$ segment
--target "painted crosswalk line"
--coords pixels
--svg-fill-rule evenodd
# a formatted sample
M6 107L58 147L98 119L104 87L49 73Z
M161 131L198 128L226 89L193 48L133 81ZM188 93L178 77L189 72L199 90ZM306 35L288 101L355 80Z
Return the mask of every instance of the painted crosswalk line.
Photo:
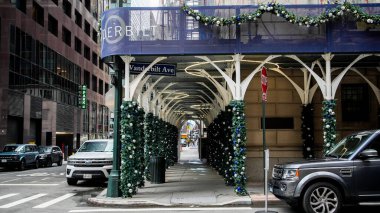
M44 196L48 194L46 194L40 193L42 194L38 194L22 199L17 201L4 205L0 206L0 208L8 208L24 203Z
M64 200L71 197L75 195L77 193L69 193L67 194L66 194L62 196L57 198L41 204L33 207L34 208L45 208L49 206Z
M3 199L11 197L19 194L20 193L11 193L13 194L9 194L1 196L0 195L0 200Z

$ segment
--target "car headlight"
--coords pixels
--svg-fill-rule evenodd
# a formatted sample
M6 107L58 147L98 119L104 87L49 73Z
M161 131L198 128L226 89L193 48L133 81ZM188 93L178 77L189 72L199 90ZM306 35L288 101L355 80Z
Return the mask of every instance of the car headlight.
M297 169L284 169L282 179L294 179L299 177L299 170Z
M45 154L41 154L40 157L40 159L43 159L47 157L47 155Z
M67 165L74 165L74 161L72 160L68 160L67 163Z

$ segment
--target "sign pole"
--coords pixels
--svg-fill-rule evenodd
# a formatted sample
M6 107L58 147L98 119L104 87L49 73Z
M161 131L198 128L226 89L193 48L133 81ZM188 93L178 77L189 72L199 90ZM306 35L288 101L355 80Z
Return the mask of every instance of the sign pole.
M258 213L278 213L274 211L268 211L268 180L269 160L269 150L267 149L266 140L266 134L265 116L266 118L265 112L267 97L267 91L268 85L266 68L262 67L261 77L262 95L262 120L263 140L263 155L264 175L264 185L265 203L265 207L264 211L260 210L255 212Z

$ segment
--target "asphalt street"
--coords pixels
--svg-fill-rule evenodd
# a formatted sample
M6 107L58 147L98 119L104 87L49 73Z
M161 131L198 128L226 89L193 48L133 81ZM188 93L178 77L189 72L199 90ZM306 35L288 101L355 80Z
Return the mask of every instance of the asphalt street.
M49 213L53 212L57 213L64 212L74 213L109 212L178 212L220 212L253 213L264 208L240 207L198 207L194 206L177 208L121 208L97 206L90 206L87 202L87 198L97 196L103 189L107 187L106 183L80 181L77 186L67 186L65 175L65 165L59 166L54 166L49 168L29 169L23 171L13 170L5 170L0 167L0 213ZM379 212L379 209L375 207L350 207L345 208L343 212L351 213L358 212ZM282 203L280 205L270 206L269 210L275 211L281 213L296 213L296 211Z

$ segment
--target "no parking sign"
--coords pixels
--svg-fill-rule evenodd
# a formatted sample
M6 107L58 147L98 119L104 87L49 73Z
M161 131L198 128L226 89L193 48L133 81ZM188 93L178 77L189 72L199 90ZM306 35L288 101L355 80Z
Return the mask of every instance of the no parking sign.
M262 100L266 102L267 100L267 86L268 88L267 72L266 67L263 66L262 68L261 75L261 80L262 96Z

